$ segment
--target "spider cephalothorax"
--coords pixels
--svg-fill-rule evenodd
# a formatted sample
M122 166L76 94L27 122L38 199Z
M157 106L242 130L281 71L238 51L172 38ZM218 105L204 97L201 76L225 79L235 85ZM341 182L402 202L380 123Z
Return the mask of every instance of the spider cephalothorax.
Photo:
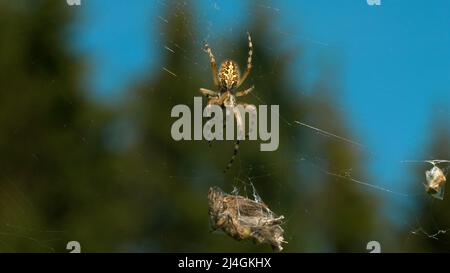
M209 90L210 89L200 88L200 92L204 95L209 98L208 105L218 105L222 107L226 107L231 108L237 123L238 128L243 128L243 124L242 122L243 118L240 111L235 107L239 105L250 111L256 111L256 107L254 105L243 103L237 103L236 97L245 96L253 90L253 86L243 91L236 91L246 79L251 71L252 65L253 46L250 34L248 32L248 45L249 49L246 69L241 77L238 65L234 60L227 60L222 63L219 68L218 75L216 69L216 61L211 49L207 43L205 43L205 49L210 59L213 81L217 91ZM230 168L237 154L239 147L239 138L236 142L234 152L232 158L227 166L226 170Z

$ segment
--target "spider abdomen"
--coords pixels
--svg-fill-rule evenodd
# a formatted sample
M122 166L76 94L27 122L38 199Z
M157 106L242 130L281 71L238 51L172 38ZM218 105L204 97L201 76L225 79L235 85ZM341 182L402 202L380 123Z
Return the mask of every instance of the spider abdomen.
M218 77L221 88L227 91L231 91L232 89L236 87L239 81L240 75L239 69L237 63L231 60L226 60L220 65Z

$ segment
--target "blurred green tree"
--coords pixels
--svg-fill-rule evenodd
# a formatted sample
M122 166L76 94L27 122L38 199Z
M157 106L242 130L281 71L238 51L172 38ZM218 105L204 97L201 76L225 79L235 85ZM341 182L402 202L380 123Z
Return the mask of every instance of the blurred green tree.
M73 19L65 1L35 1L0 1L0 148L0 251L66 251L66 242L77 239L85 250L111 250L123 240L128 240L127 235L133 229L126 223L135 223L126 218L134 209L124 209L127 203L121 202L123 192L115 179L117 157L108 147L106 135L113 112L89 101L82 87L83 67L79 57L70 51L68 28Z

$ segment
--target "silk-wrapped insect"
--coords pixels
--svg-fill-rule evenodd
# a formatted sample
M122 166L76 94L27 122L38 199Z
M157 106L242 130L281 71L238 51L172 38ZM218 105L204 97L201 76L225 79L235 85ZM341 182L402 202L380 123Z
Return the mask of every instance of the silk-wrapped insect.
M425 188L426 192L432 196L441 200L443 200L445 187L446 178L442 170L438 167L434 165L432 169L426 171L425 173L426 181Z
M283 236L284 230L280 227L285 216L278 216L269 209L267 205L263 203L259 198L254 200L235 194L230 194L224 193L219 187L211 187L208 195L209 207L209 213L211 224L213 231L217 230L221 230L231 237L239 241L244 240L251 240L257 243L266 243L271 245L273 250L279 251L283 250L282 243L286 243Z

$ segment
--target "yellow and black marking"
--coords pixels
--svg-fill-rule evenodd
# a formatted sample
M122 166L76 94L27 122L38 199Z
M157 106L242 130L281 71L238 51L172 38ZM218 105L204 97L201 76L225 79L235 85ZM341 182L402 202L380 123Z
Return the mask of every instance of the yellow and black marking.
M208 43L205 42L204 47L205 53L206 51L210 59L212 75L214 84L216 87L220 84L218 84L218 80L216 74L216 61L211 49L208 44Z
M239 81L240 75L239 69L237 63L231 60L225 60L221 65L219 69L219 80L221 88L225 91L229 91L236 87Z
M227 165L226 169L222 172L224 172L228 171L231 167L238 153L239 149L240 140L237 140L235 143L234 147L234 151L232 156L228 164Z
M235 143L234 148L233 154L229 162L223 172L225 172L224 173L230 169L238 153L239 149L240 141L242 141L238 139ZM249 138L249 134L247 133L246 132L244 140Z
M250 34L248 33L247 32L248 38L248 45L249 49L247 63L247 68L249 71L252 67L252 60L253 50L253 46Z
M253 45L250 33L247 32L248 38L248 44L249 50L248 54L247 65L242 77L240 79L237 86L238 87L244 82L250 73L250 72L252 68L252 63L253 49Z

